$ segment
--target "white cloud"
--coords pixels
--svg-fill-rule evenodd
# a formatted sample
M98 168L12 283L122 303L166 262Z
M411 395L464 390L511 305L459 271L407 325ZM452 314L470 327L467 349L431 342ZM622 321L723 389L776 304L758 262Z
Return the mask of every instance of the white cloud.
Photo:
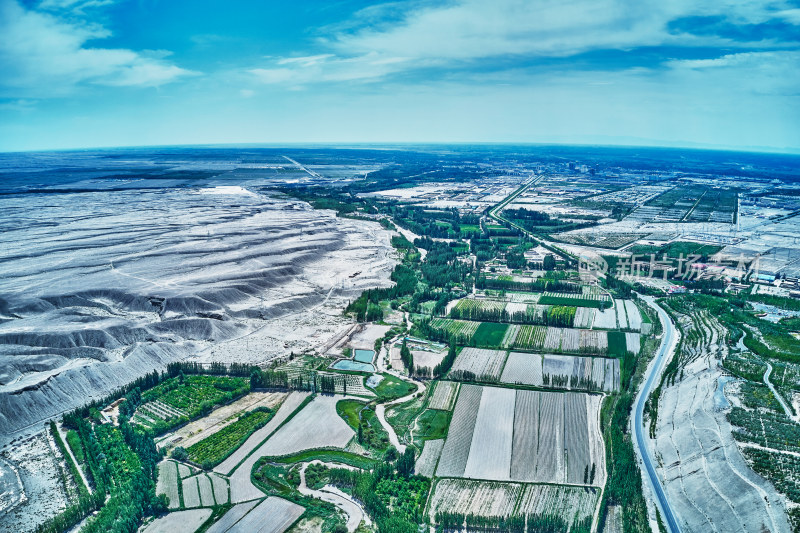
M5 96L45 97L69 93L79 84L86 83L115 86L134 86L155 87L194 73L176 66L165 59L169 52L86 47L88 41L110 37L110 32L100 25L73 20L69 22L51 14L26 9L14 0L0 0L0 89Z
M38 6L39 10L58 11L67 10L82 14L86 9L101 7L113 4L117 0L43 0Z
M301 84L332 81L375 80L392 73L421 68L449 68L470 67L478 61L495 58L566 57L594 50L612 49L627 50L639 47L668 45L685 46L764 47L772 43L762 40L755 43L740 43L720 37L679 34L669 31L669 22L683 17L696 16L723 16L737 23L757 23L777 17L789 21L800 18L784 0L768 3L751 0L574 0L461 0L437 5L416 2L392 3L366 8L347 21L328 28L331 34L318 40L320 45L335 53L280 59L269 65L250 71L265 83Z
M249 69L249 73L262 83L269 84L287 83L296 86L324 82L361 81L370 81L379 79L389 74L405 68L403 64L407 59L398 57L385 57L378 54L370 53L360 57L350 58L342 58L329 54L314 56L310 58L286 58L273 60L271 65L264 68Z
M797 96L800 85L800 51L766 51L729 54L714 59L694 60L677 60L666 63L670 70L668 75L673 77L680 76L680 81L688 86L695 86L700 80L704 81L709 91L721 91L730 92Z

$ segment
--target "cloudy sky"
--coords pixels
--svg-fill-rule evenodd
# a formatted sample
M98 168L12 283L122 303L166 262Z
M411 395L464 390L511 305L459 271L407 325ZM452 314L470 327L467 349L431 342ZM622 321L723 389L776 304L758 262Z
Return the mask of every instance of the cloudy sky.
M108 0L0 0L0 151L161 144L337 142L503 142L676 145L800 151L800 0L508 0L398 1L378 4L347 0L308 1Z

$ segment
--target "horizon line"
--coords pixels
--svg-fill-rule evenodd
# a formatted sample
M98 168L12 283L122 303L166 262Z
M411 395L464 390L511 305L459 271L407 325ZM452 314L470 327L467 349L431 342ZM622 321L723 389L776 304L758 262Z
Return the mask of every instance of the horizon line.
M700 143L669 143L665 144L649 143L624 143L536 141L363 141L278 141L274 142L219 142L197 143L115 145L60 148L41 148L17 150L0 150L3 155L30 153L74 152L89 151L171 148L195 148L199 149L249 147L277 148L282 147L318 146L346 148L351 147L376 147L445 146L509 146L534 147L563 146L606 148L627 148L631 149L642 148L742 153L800 156L800 147L775 147L757 146L741 147Z

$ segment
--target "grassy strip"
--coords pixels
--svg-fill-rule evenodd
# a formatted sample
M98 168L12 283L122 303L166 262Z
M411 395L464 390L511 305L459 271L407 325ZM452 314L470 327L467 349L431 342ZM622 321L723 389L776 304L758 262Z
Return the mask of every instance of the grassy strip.
M336 409L339 416L343 418L354 431L358 429L360 422L360 412L366 404L358 400L346 399L337 402Z
M78 487L78 497L81 498L89 495L88 488L84 483L77 466L72 459L60 434L54 421L50 421L50 429L57 446L62 454L70 472Z
M627 352L627 344L625 332L615 331L607 331L608 347L608 355L614 357L623 357Z
M488 322L482 322L478 327L471 339L478 345L483 346L496 346L500 347L505 336L508 326L507 324L494 323Z
M409 383L390 374L382 373L383 379L373 390L381 401L393 400L410 394L416 390L415 385Z
M419 415L417 421L419 428L415 433L415 437L419 437L425 440L438 439L446 438L452 415L451 411L427 409Z
M339 463L363 469L369 469L374 467L379 462L374 459L335 449L312 449L284 456L266 457L265 461L282 464L292 464L302 462L309 462L315 460L319 460L323 462Z
M72 451L74 456L78 463L81 464L85 462L85 457L83 447L80 441L80 437L75 430L69 430L66 435L66 440L69 447Z
M610 395L604 400L601 411L601 420L606 447L608 477L601 504L598 523L601 531L605 521L609 505L618 505L622 511L624 532L642 533L650 531L648 515L643 493L641 473L636 458L628 422L632 412L635 391L642 379L648 358L642 356L637 362L636 374L625 391L619 395ZM655 352L649 349L649 356Z

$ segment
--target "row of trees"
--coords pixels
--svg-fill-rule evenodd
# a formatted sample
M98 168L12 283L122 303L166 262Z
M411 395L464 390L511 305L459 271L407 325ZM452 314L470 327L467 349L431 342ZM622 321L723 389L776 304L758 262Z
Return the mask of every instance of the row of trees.
M582 293L582 287L577 284L557 280L539 279L528 281L517 281L512 279L496 278L489 278L483 274L479 274L475 283L477 289L485 289L507 291L532 292L546 292L544 291L578 294Z
M449 343L449 347L448 352L441 362L434 367L433 372L433 377L440 377L446 374L451 368L456 359L457 355L456 345L452 338Z
M404 339L401 346L400 353L401 361L407 370L408 368L409 374L413 374L414 366L413 355L408 347L405 339Z
M570 526L569 521L556 514L537 514L502 516L485 516L453 512L437 512L434 519L438 525L448 531L501 531L515 533L565 533L569 532L576 533L588 533L591 529L591 516Z
M345 395L347 392L347 382L342 375L322 374L312 370L290 376L286 371L263 370L255 367L250 373L250 390L269 389L275 388L279 389L300 390L330 394L335 393L340 383Z
M576 310L575 306L554 306L547 308L538 308L534 306L530 306L524 311L508 312L506 308L485 308L478 303L472 306L464 305L454 307L450 312L450 317L456 319L491 322L529 324L562 327L572 327Z

